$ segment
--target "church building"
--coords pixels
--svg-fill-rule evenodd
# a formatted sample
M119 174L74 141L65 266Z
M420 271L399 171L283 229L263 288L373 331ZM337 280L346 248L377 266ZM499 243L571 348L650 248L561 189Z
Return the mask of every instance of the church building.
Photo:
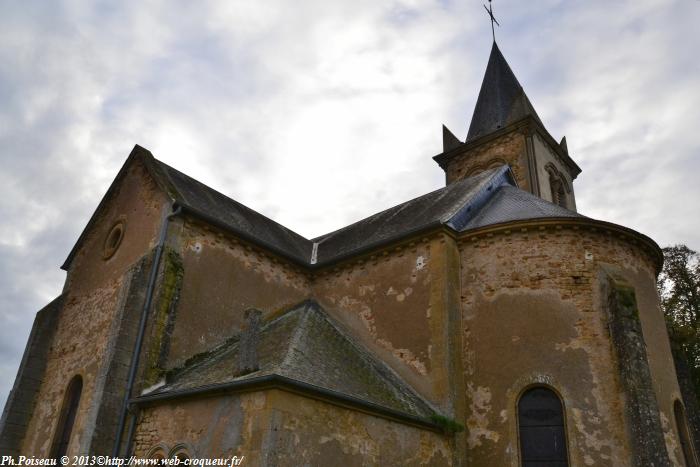
M477 467L654 466L699 466L694 438L687 419L656 286L664 256L653 239L625 227L577 213L574 183L581 170L567 149L566 138L555 139L547 129L494 41L466 139L443 127L443 152L433 158L445 172L446 186L318 238L308 239L157 160L147 149L135 146L61 267L67 272L63 293L38 312L0 424L0 454L55 458L84 454L159 459L241 459L246 466L472 466Z

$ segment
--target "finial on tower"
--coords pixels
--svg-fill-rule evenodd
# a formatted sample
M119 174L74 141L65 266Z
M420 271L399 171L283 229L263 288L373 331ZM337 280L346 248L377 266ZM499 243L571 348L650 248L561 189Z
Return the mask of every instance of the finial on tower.
M494 23L500 27L500 25L493 15L492 4L492 0L487 0L489 1L489 5L488 9L485 4L484 7L489 15L490 16L492 31L493 42L495 43L495 34Z

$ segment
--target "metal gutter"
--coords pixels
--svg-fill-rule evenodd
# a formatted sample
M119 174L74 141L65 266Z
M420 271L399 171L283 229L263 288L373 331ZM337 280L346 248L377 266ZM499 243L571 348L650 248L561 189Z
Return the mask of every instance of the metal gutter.
M154 405L164 401L183 398L232 392L243 392L255 390L278 389L313 397L343 407L355 409L370 414L416 426L440 433L444 433L443 428L430 420L377 404L352 396L278 375L267 375L239 381L204 386L150 395L146 395L131 399L129 403L137 406L146 405Z
M161 226L158 243L155 249L154 258L152 264L145 298L140 319L137 337L132 354L126 389L119 420L118 427L112 453L112 457L118 457L125 423L132 391L136 376L140 354L147 322L147 317L153 301L153 295L158 271L167 234L167 231L170 219L180 214L183 209L175 203L171 203L171 213L165 216ZM131 420L128 439L130 444L134 426L137 416L133 416Z

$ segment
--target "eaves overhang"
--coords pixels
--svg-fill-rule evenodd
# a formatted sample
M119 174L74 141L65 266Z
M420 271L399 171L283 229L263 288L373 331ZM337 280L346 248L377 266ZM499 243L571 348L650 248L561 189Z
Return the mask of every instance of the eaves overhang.
M395 237L369 244L322 262L312 264L289 254L285 251L261 241L246 232L229 226L206 214L186 206L182 206L184 214L197 218L213 226L233 234L240 239L272 254L286 260L308 272L313 272L324 269L353 258L369 254L374 251L379 251L390 246L404 242L406 239L429 235L444 229L445 225L440 220L413 230L406 231ZM449 229L455 234L455 230Z
M430 420L380 405L352 396L279 375L273 374L233 382L203 386L187 389L154 394L148 394L130 399L130 404L141 406L152 406L169 401L201 397L210 397L224 394L248 392L277 389L323 401L338 406L355 410L372 415L433 431L439 433L444 433L443 428L438 424Z
M212 226L231 233L238 237L244 241L264 249L275 255L287 260L296 265L306 268L311 266L308 261L297 256L290 254L284 250L261 240L242 229L239 229L227 224L212 216L186 204L180 202L175 203L182 208L183 214L196 218Z
M311 261L313 253L309 250L309 259L290 254L286 251L262 241L245 231L231 226L212 216L180 202L175 203L182 208L182 213L198 219L210 225L231 233L240 239L269 253L286 260L308 272L313 273L353 259L359 258L404 243L413 239L432 235L441 232L454 237L467 223L472 215L476 214L487 202L499 186L509 184L517 187L517 183L511 169L507 166L503 166L481 187L478 192L456 210L443 218L412 229L408 229L388 238L368 243L346 252L316 263Z

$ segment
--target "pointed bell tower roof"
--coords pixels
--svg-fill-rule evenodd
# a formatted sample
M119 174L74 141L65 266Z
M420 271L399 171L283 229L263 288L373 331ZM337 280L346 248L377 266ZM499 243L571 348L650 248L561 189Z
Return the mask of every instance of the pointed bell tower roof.
M488 63L467 136L466 143L498 130L527 116L533 116L540 124L542 123L524 91L495 42L494 41Z

